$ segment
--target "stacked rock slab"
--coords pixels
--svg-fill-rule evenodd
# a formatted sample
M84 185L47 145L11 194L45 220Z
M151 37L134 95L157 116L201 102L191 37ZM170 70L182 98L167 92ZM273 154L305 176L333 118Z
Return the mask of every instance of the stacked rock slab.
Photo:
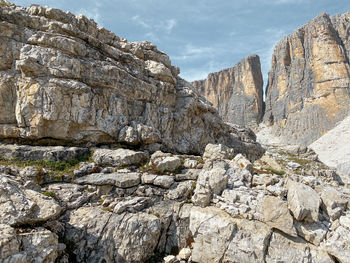
M192 82L192 85L218 109L220 115L225 121L236 124L253 128L256 128L263 116L263 82L259 56L255 55L252 55L245 58L234 66L216 73L210 73L206 79Z
M235 140L231 140L230 127L224 124L214 108L193 90L191 85L178 77L179 68L172 66L168 56L157 50L155 45L149 42L128 42L103 28L97 26L95 22L81 15L76 16L68 12L33 5L27 8L17 7L5 1L1 1L0 10L0 137L14 141L56 144L90 144L117 143L167 151L185 153L202 153L207 143L217 141L233 147Z
M350 11L347 14L330 17L324 12L311 21L280 41L275 48L272 59L272 66L269 75L269 80L266 92L266 111L264 117L264 122L273 126L274 134L288 139L288 143L310 144L336 125L336 123L344 119L350 112L350 73L349 56L350 48L349 31L350 25L349 21Z

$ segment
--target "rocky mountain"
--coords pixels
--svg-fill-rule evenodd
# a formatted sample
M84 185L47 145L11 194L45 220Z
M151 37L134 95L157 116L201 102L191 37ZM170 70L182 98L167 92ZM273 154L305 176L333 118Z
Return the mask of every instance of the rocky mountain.
M0 0L0 136L0 262L39 263L95 262L100 263L146 263L267 262L296 262L347 263L350 257L350 193L347 178L320 162L314 151L306 147L296 146L267 146L265 150L257 143L255 134L249 129L224 122L213 107L188 83L178 77L178 69L172 66L168 57L149 42L129 42L98 26L86 17L35 5L28 8L17 7L4 0ZM238 72L251 67L258 57L250 57L236 69L237 79L251 79L252 75ZM256 86L243 87L243 82L235 87L248 95Z
M321 14L311 21L280 41L275 48L272 59L272 66L269 76L269 80L266 92L266 110L263 121L273 126L275 134L283 137L291 143L310 144L336 125L336 123L344 119L350 112L350 75L349 54L350 50L349 31L350 25L349 21L350 13L329 17L326 13Z
M225 121L236 124L249 127L256 129L258 125L261 121L263 116L263 81L261 71L260 60L257 55L252 55L245 58L234 66L234 67L214 73L210 73L206 79L192 82L192 85L209 101L217 108L220 115Z
M349 63L350 43L349 38L350 18L350 12L342 15L329 16L325 12L281 40L275 47L266 90L266 105L264 110L262 91L262 81L259 58L255 56L250 56L244 59L234 67L217 73L211 73L206 80L196 81L192 83L217 109L224 120L233 123L250 127L257 131L256 126L263 120L264 124L271 127L272 133L286 143L309 145L335 126L340 121L350 114L350 67Z
M156 46L149 42L128 42L83 16L78 16L55 9L32 5L28 8L16 7L2 0L0 12L1 69L0 88L0 137L13 142L67 145L92 145L118 143L138 147L182 153L202 153L207 143L220 142L245 151L254 144L253 140L242 143L237 137L243 137L238 134L233 134L237 129L223 123L214 108L210 105L185 81L178 77L179 69L171 65L169 57L156 49ZM256 144L257 151L261 153L262 149Z

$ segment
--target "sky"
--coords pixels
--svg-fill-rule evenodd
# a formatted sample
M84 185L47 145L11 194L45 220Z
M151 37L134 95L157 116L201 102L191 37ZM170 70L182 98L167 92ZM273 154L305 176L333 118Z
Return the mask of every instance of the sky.
M326 12L330 15L344 13L350 10L350 0L218 0L77 0L9 0L17 5L26 6L37 4L57 8L77 14L83 14L88 17L94 19L97 23L118 35L131 41L140 41L147 40L156 44L158 49L168 54L173 65L179 66L181 71L180 76L189 81L197 80L206 78L209 73L231 67L250 54L258 54L260 57L265 85L270 67L273 50L278 41L322 12Z

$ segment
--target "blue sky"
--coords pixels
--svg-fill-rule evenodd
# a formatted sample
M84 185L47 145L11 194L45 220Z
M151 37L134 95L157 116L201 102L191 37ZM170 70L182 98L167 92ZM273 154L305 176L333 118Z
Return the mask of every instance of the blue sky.
M214 0L102 0L98 1L90 0L14 0L15 5L27 6L33 3L57 8L77 14L81 13L94 20L99 24L130 41L137 41L148 40L156 44L158 49L166 53L171 57L172 64L180 67L182 77L190 81L205 78L208 73L231 67L247 55L258 54L261 59L263 73L265 81L269 70L273 47L278 41L322 12L326 12L332 15L345 12L350 10L350 0L344 0Z

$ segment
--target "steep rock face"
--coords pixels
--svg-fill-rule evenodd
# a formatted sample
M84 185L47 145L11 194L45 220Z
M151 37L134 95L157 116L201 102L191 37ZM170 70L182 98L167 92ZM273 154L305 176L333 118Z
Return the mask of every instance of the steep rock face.
M233 147L236 140L230 134L231 128L223 123L214 108L196 93L191 85L178 77L179 69L172 66L168 56L156 49L154 44L147 42L129 42L98 26L92 21L81 15L76 16L56 9L42 7L34 5L28 8L17 7L2 0L0 9L0 137L17 141L68 144L88 144L119 143L147 148L184 153L201 153L207 143L218 141Z
M326 14L322 14L280 41L275 48L272 60L272 66L269 75L269 80L266 92L266 111L264 117L265 124L273 125L274 134L283 137L290 143L309 144L334 127L337 122L342 120L350 113L350 68L349 63L350 41L348 40L350 23L349 22L350 13L338 16L330 17Z
M216 73L210 73L206 79L192 82L192 85L218 109L220 115L225 121L236 124L250 127L254 129L261 120L263 116L263 81L262 77L259 57L256 55L252 55L245 58L233 67Z

